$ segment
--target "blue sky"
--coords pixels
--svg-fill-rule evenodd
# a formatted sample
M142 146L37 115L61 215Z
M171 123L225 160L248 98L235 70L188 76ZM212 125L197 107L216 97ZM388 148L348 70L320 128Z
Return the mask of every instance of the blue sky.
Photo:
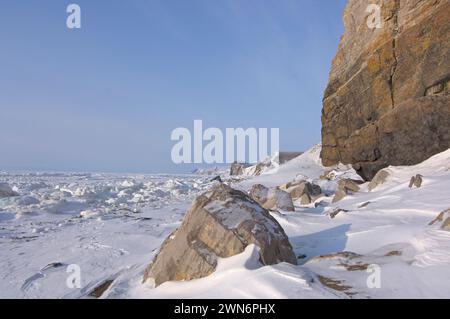
M128 172L181 172L190 170L192 165L174 165L169 154L174 143L170 139L171 131L178 127L192 128L194 119L202 119L205 127L279 127L281 150L303 150L320 141L321 102L331 63L343 30L341 18L345 0L83 0L64 1L60 0L3 0L0 6L0 170L38 170ZM78 3L82 10L82 29L70 31L66 26L66 6L71 3Z

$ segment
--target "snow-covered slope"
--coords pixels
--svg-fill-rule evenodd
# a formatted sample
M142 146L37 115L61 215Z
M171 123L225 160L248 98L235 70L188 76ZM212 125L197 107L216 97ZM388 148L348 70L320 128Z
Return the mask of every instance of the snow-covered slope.
M275 187L294 180L307 180L315 183L321 186L327 193L333 193L336 187L337 181L340 178L348 178L361 179L357 174L350 166L342 165L327 168L323 167L320 159L321 145L319 144L313 147L299 156L284 164L266 172L262 175L241 182L237 187L245 190L250 189L252 185L259 183L269 187ZM325 173L330 171L334 172L337 177L330 181L319 178Z
M331 204L331 194L338 180L342 178L359 178L352 168L342 165L330 168L323 167L319 160L320 146L317 146L292 161L266 174L246 180L234 186L245 189L255 183L261 183L267 186L274 186L296 179L307 179L320 184L331 192L329 198L322 198L320 206L312 208L297 207L295 213L282 212L274 214L288 235L300 262L299 266L284 264L254 269L250 252L234 257L228 266L219 269L211 276L190 282L164 284L156 289L151 289L136 282L128 296L143 298L245 297L250 298L409 298L447 298L450 293L450 233L427 224L441 211L450 207L450 150L434 157L417 166L388 168L390 175L384 183L371 192L367 192L367 184L363 185L361 191L335 204ZM410 177L422 173L424 182L421 188L409 189ZM347 209L332 219L328 213L338 208ZM322 175L331 171L333 176L331 180L320 179Z
M429 298L433 297L446 298L450 295L450 232L441 230L438 225L428 225L442 210L450 208L450 150L437 155L416 166L387 168L389 175L384 183L369 192L367 183L363 184L360 191L334 204L331 200L338 180L342 178L359 178L352 168L342 165L330 168L322 167L319 157L320 146L316 146L295 159L262 175L235 182L232 186L246 190L257 182L272 187L296 179L307 179L320 185L328 196L319 199L308 207L297 207L295 212L272 212L284 229L299 259L299 266L284 264L259 267L255 246L248 247L244 253L221 261L215 273L208 277L188 282L167 282L156 288L142 283L143 271L155 254L164 238L178 226L194 196L210 186L209 178L196 176L129 176L82 174L0 174L0 182L7 183L19 196L0 198L0 297L45 297L72 298L87 297L93 288L106 281L112 282L101 298L375 298ZM82 289L69 289L66 284L67 276L66 269L69 264L80 265ZM409 188L409 179L417 174L424 176L421 188ZM343 209L333 218L328 214L337 209ZM325 173L329 178L321 178Z

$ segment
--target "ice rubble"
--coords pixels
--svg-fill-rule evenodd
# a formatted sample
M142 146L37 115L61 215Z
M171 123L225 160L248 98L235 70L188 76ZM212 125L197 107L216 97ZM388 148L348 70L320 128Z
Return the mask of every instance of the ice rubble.
M86 210L92 210L109 212L122 209L135 211L143 207L153 206L159 207L163 204L168 204L172 200L179 200L188 198L207 187L206 178L199 176L175 176L171 178L155 176L121 176L102 174L92 176L76 174L21 174L16 175L5 175L1 178L6 180L17 189L18 193L14 192L7 182L0 184L0 194L8 194L8 198L0 200L0 209L6 211L22 214L26 212L43 214L47 213L54 214L78 214Z

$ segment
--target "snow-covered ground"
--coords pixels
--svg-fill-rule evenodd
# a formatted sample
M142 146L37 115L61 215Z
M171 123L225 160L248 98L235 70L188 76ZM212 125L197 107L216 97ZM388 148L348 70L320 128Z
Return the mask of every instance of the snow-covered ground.
M211 177L192 175L152 175L72 174L16 174L0 173L0 183L6 183L21 196L0 198L0 298L23 298L46 297L52 298L79 297L89 293L90 289L103 281L117 276L124 272L131 272L150 262L154 253L166 236L178 226L183 218L187 207L195 195L209 188ZM66 273L67 267L72 264L80 266L82 289L69 289L65 283L70 273Z
M233 187L245 190L255 183L274 186L296 179L307 179L320 185L327 196L317 200L315 204L305 207L296 206L296 211L272 213L286 232L299 259L299 266L284 264L260 267L257 256L257 247L251 246L241 255L221 260L215 273L208 277L188 282L167 282L155 289L142 282L143 272L163 241L180 223L194 196L209 187L211 176L127 175L83 174L20 174L0 173L0 183L7 183L19 196L0 199L0 297L30 298L34 297L75 298L88 296L92 289L106 281L113 281L102 297L109 298L398 298L448 298L450 294L450 232L439 229L439 225L428 225L441 211L450 208L450 150L435 156L421 164L409 167L390 167L386 182L369 192L365 183L360 191L332 205L331 200L339 178L359 178L352 169L343 165L333 168L323 168L319 160L320 146L316 146L297 158L260 176L234 180ZM82 289L71 289L66 286L67 268L71 264L80 265ZM408 188L410 178L417 174L423 175L422 188ZM328 214L338 208L344 209L332 219ZM333 169L330 180L319 177ZM366 283L371 278L378 278L372 286Z

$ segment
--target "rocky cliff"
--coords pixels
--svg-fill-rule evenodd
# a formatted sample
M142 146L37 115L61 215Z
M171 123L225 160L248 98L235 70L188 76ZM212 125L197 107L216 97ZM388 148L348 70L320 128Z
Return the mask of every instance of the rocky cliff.
M324 95L322 117L322 141L323 147L321 155L323 164L329 166L340 162L353 165L363 178L371 179L378 170L389 165L410 165L418 163L433 155L450 148L450 0L349 0L344 15L345 32L341 39L336 56L333 60L329 83ZM379 5L380 11L380 24L375 25L377 12L371 4Z

